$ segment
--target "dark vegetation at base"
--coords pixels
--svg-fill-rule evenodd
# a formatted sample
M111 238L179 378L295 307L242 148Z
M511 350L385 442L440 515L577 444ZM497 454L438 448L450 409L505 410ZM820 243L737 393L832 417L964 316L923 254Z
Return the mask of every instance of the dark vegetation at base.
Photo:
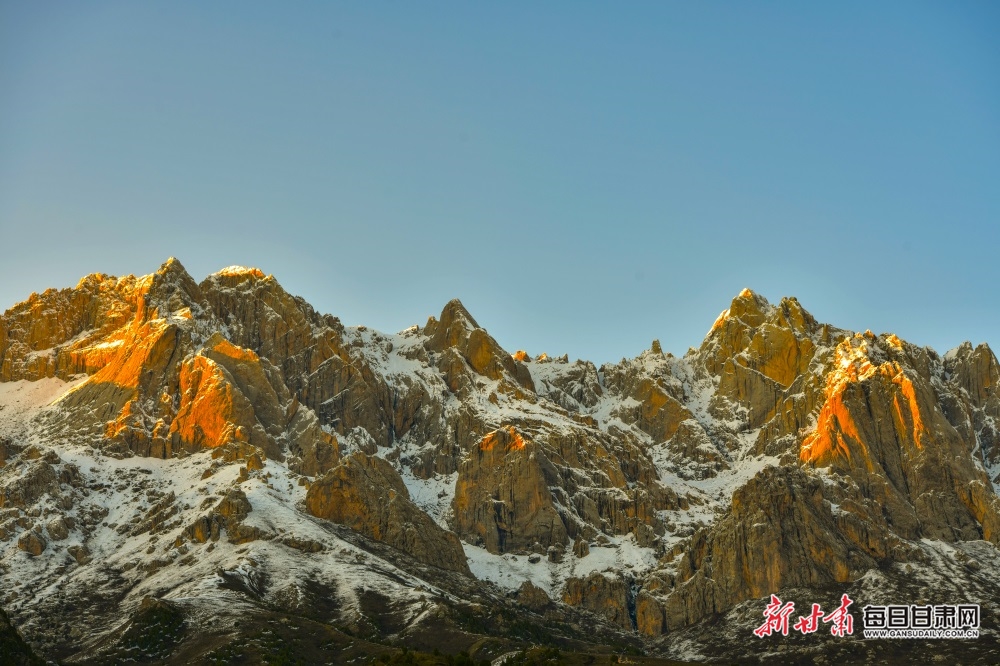
M4 611L0 609L0 666L42 666L45 662L33 654L31 649L23 640L17 631L11 624L8 617Z
M513 607L506 597L489 595L458 577L437 580L442 586L449 585L464 602L442 600L441 612L427 615L418 627L409 625L410 614L394 609L394 600L369 589L358 596L363 615L348 626L329 625L331 618L342 617L337 589L314 581L299 593L295 602L265 604L244 589L236 590L256 607L238 625L238 633L208 637L191 632L170 656L163 661L146 663L181 664L408 664L440 666L478 666L506 653L508 666L548 665L589 666L623 662L656 666L682 663L642 655L642 644L623 634L595 631L584 615L569 610L542 615ZM685 632L704 648L705 663L792 663L910 663L939 660L949 663L1000 663L1000 644L995 634L985 633L979 640L901 641L824 640L819 635L779 637L769 643L755 639L750 646L739 637L750 636L751 626L736 630L725 616L716 616ZM862 599L850 585L833 584L782 592L801 609L811 600L833 605L845 590ZM923 592L915 582L897 580L899 598L919 598ZM996 613L983 607L983 628L1000 626ZM746 649L769 655L746 657Z
M505 638L536 646L567 649L572 643L588 643L594 640L594 635L588 636L566 622L517 611L510 607L500 606L487 613L476 613L464 608L456 607L451 609L451 616L460 628L472 634ZM600 645L611 652L636 656L643 654L637 646L609 635L600 637Z
M257 613L251 612L237 625L236 633L214 633L211 626L195 626L195 621L185 617L184 608L175 602L149 599L100 657L75 663L105 666L122 663L159 665L182 664L221 666L237 665L298 666L347 663L374 666L408 665L417 666L483 666L502 654L510 655L506 663L512 666L587 666L619 663L619 655L607 653L608 647L576 642L575 647L540 645L532 641L504 636L485 636L456 629L453 621L446 619L439 625L421 627L419 636L398 635L390 639L386 637L367 639L305 617L262 608ZM502 613L506 630L527 634L526 621ZM648 657L628 656L629 663L662 666L677 663ZM559 641L541 618L536 618L538 627L531 634ZM489 618L469 615L465 623L477 626ZM9 662L34 665L39 662Z
M121 663L127 661L138 663L167 659L175 648L184 638L186 623L182 612L173 604L167 601L150 599L144 602L119 640L116 648L102 661L108 665Z
M462 608L457 607L451 610L457 626L470 633L484 635L504 636L543 645L553 645L558 638L546 624L531 617L521 617L511 609L500 607L491 615L477 614ZM568 637L577 638L576 633L569 627L560 623L556 623L561 634Z
M474 660L467 652L463 651L455 655L442 655L438 649L431 654L412 651L404 647L401 651L381 655L370 661L373 666L425 666L486 666L490 665L490 660L486 659L479 661Z
M216 665L240 663L246 663L254 656L260 663L272 666L303 666L310 663L303 658L298 650L301 646L296 644L300 641L290 640L273 630L265 629L241 641L232 643L224 647L208 653L205 657L206 663Z
M358 596L363 615L346 627L330 623L331 618L342 617L336 588L314 582L286 601L279 595L269 604L243 587L234 590L228 580L219 587L237 594L247 606L234 626L230 622L206 623L187 614L192 611L182 602L149 599L115 635L109 636L99 655L73 663L105 666L122 663L142 664L283 665L316 664L479 666L507 654L506 666L552 665L587 666L625 662L655 666L681 663L642 655L641 644L622 634L594 632L585 615L547 611L544 615L513 607L504 597L465 595L466 601L443 603L440 612L426 615L418 627L408 625L408 614L394 610L394 600L369 589ZM705 652L706 663L811 663L820 656L839 664L845 661L904 663L936 655L953 663L968 662L962 657L975 654L1000 664L992 635L976 641L939 641L935 646L899 641L821 643L817 638L794 635L768 646L769 657L746 659L724 640ZM808 598L828 603L846 589L836 585L819 596L815 589L787 595L802 606ZM719 617L704 624L702 642L712 644L710 635L724 633L726 619ZM12 661L0 650L0 664L44 664L41 660ZM993 624L993 619L984 614L984 626ZM755 640L754 648L765 647Z

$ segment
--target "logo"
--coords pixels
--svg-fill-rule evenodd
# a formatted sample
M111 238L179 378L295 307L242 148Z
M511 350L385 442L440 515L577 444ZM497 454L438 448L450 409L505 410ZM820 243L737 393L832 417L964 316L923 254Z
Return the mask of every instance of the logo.
M980 625L980 606L976 604L946 605L868 605L863 608L864 638L978 638Z
M792 625L792 629L804 634L815 633L820 627L822 623L830 623L830 633L835 636L845 636L853 633L853 617L848 609L854 602L845 593L841 598L841 605L829 614L824 613L820 604L812 604L812 610L809 616L800 616L796 622ZM787 637L789 630L789 618L794 611L794 602L782 603L781 599L775 595L771 595L771 601L764 610L765 622L754 630L754 634L760 638L778 632Z
M941 639L952 638L978 638L980 625L980 606L976 604L944 605L867 605L862 608L863 635L864 639L893 638ZM787 637L790 630L806 635L815 633L827 624L831 635L838 637L854 635L854 617L849 609L854 603L847 593L842 595L840 606L828 613L824 612L820 604L812 603L810 614L798 616L792 623L795 605L792 601L784 602L776 595L772 595L763 612L765 622L752 631L759 639L777 633Z

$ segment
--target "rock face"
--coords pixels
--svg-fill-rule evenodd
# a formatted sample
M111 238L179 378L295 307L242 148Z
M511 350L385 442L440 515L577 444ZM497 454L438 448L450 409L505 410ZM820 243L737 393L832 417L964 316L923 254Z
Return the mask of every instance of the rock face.
M427 337L426 350L442 354L442 363L439 367L445 372L449 386L453 391L470 385L462 381L458 376L464 372L461 367L463 363L477 375L499 382L498 387L502 392L522 395L518 388L533 392L534 386L530 374L521 360L516 359L502 348L476 321L458 299L449 302L443 310L439 320L430 317L422 332Z
M47 545L46 541L41 535L34 532L25 532L18 540L18 548L32 556L36 557L42 554Z
M584 579L572 578L567 581L563 595L563 602L575 606L581 606L603 617L626 630L634 629L633 619L630 614L630 591L627 582L619 576L609 576L599 573L594 573Z
M425 563L466 574L470 573L461 544L456 535L438 526L430 517L411 502L406 487L399 475L391 465L383 460L356 452L311 485L306 498L306 508L312 515L345 525L358 532L394 547Z
M731 509L724 518L709 530L698 533L676 567L675 590L665 600L665 622L668 629L678 629L709 615L723 612L744 599L764 596L785 586L819 586L852 580L887 556L892 544L885 522L865 523L849 512L834 514L831 502L824 499L823 484L798 469L769 467L734 494ZM856 512L867 511L870 518L874 505L857 506Z
M32 380L56 376L64 378L80 372L90 373L106 364L109 356L114 350L103 339L126 324L134 316L138 306L139 280L131 276L119 279L100 274L93 274L82 279L74 289L58 290L50 289L41 294L35 294L5 313L0 323L0 381Z
M572 364L565 360L552 360L546 357L539 357L531 366L531 372L536 379L538 392L570 412L581 412L596 406L604 394L597 368L591 362L579 360Z
M59 516L49 521L46 525L46 529L49 535L53 540L58 541L65 540L69 534L69 530L65 517Z
M980 460L973 458L968 443L951 424L938 404L930 373L930 358L925 351L906 347L898 339L859 335L840 343L836 350L838 369L827 376L826 400L819 413L816 430L803 440L799 458L805 463L850 476L861 488L862 493L882 505L895 532L907 539L930 538L945 541L983 539L998 542L1000 518L996 496L987 490L991 484Z
M557 484L557 472L535 443L525 437L512 426L487 434L460 467L453 506L455 519L453 526L459 535L496 553L527 549L537 543L544 547L565 544L568 538L566 528L555 506L548 486Z
M657 637L662 635L666 629L666 618L665 611L661 603L657 601L655 597L643 589L637 596L635 602L636 630L641 634L648 637Z
M209 514L201 517L187 528L184 533L187 538L196 543L205 543L209 541L218 541L224 529L229 543L240 544L271 536L256 527L245 525L244 520L253 509L245 494L239 489L229 490Z
M718 382L709 406L710 413L717 420L737 420L756 433L754 453L779 454L797 448L801 431L809 427L811 414L822 400L823 376L831 364L830 346L847 332L818 323L793 299L783 299L778 306L772 306L760 296L744 289L718 318L697 353L696 373L703 372ZM729 452L740 449L742 444L730 431L709 426L710 436Z
M978 441L984 459L992 473L992 482L998 483L997 469L1000 458L1000 385L1000 366L996 357L987 345L982 344L973 349L970 343L964 343L944 357L944 367L947 380L957 390L939 393L945 416L965 442Z
M855 333L818 322L792 297L773 305L748 289L738 293L698 347L677 358L656 342L636 357L605 365L505 350L456 299L423 326L387 335L319 313L260 270L230 266L197 284L175 259L147 277L90 275L73 288L34 295L0 316L0 520L1 568L54 577L99 566L158 596L173 584L186 595L208 577L268 603L303 603L307 583L296 574L366 567L323 584L367 583L323 598L358 599L354 613L379 605L371 590L396 590L400 617L468 617L448 604L487 587L471 573L499 583L515 608L580 622L664 649L725 613L738 613L771 594L864 586L874 575L902 585L913 567L942 583L970 575L985 606L1000 595L989 561L1000 561L1000 365L988 346L964 344L942 356L887 334ZM391 550L419 561L429 589L449 581L459 587L426 602L449 607L431 612L406 605L423 583L412 577L402 584L375 553ZM61 633L32 620L17 575L10 575L12 594L0 588L0 600L41 643ZM342 624L378 633L364 618L343 616ZM73 379L72 387L41 399L42 388Z
M540 588L536 586L530 581L526 580L521 585L517 593L518 602L522 605L538 613L551 606L551 600L546 592Z
M6 482L0 492L0 508L9 507L26 508L47 494L57 494L59 490L59 485L56 473L49 461L42 459L30 460L30 458L17 471L12 470L2 476Z

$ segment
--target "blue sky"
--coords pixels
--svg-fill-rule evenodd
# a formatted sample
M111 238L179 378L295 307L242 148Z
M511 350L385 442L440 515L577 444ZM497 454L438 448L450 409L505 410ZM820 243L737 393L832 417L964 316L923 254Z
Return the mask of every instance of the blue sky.
M793 294L821 320L849 328L888 331L943 351L966 339L1000 347L997 257L1000 233L1000 5L989 2L913 2L865 3L508 3L0 3L0 310L47 286L66 287L88 272L148 274L169 256L178 256L196 279L229 264L258 265L324 312L391 332L421 322L457 296L504 347L606 361L637 354L656 336L674 354L699 343L716 316L745 285L774 300Z

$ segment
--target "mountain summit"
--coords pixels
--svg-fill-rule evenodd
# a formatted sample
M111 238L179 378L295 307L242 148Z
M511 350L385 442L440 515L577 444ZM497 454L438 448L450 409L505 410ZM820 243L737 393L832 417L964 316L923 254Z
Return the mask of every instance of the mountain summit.
M843 593L863 604L980 604L983 627L997 626L1000 571L1000 366L989 347L965 344L943 355L888 335L848 331L817 322L793 297L774 304L745 288L715 322L700 346L681 357L663 353L658 342L637 357L604 366L505 351L456 299L423 326L388 335L320 314L259 269L230 266L197 283L173 257L148 277L89 275L72 288L35 293L0 316L0 604L37 655L75 663L199 663L261 659L267 648L295 650L307 661L345 661L388 654L391 644L489 659L541 645L593 656L629 649L652 656L691 660L740 658L770 594L834 606ZM767 644L773 654L867 658L922 654L926 642L840 641L817 635L814 640ZM996 657L995 633L952 647L963 659Z

